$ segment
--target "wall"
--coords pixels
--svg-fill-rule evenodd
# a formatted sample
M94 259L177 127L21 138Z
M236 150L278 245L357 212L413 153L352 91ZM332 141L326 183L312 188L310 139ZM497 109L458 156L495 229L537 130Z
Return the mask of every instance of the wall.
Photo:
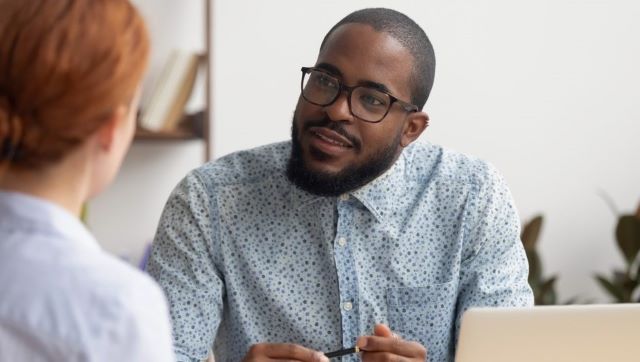
M234 151L289 138L291 116L299 91L300 65L313 65L320 41L328 29L351 10L371 6L388 6L403 11L423 26L434 44L438 63L435 86L425 109L431 115L431 125L422 138L493 162L506 177L523 220L541 212L547 217L540 243L546 274L559 273L558 287L562 299L575 296L598 301L607 299L592 280L592 275L623 265L613 240L614 216L598 193L603 190L611 196L620 211L632 211L640 201L640 41L640 3L632 0L542 0L529 2L500 0L466 1L299 1L217 0L214 6L214 155L218 157ZM141 241L151 237L161 208L172 186L186 171L199 163L199 152L182 145L175 148L135 145L114 188L92 205L94 230L107 249L135 254ZM149 17L158 49L178 39L198 43L202 38L192 21L200 16L193 0L181 2L137 0ZM175 35L178 29L190 29L188 34Z

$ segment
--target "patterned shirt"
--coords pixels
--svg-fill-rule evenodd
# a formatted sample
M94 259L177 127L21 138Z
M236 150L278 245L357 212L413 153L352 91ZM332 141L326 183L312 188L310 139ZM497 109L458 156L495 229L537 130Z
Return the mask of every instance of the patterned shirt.
M167 305L162 291L152 279L102 250L94 238L78 219L62 208L48 201L20 193L0 191L0 361L67 362L138 361L170 362L175 360L171 346L171 330Z
M212 343L216 362L240 361L253 343L295 343L324 352L353 346L358 336L371 334L375 323L384 323L403 338L419 342L428 348L428 361L452 361L462 312L472 306L532 306L532 293L527 283L528 265L519 237L519 219L506 184L493 168L484 162L425 143L415 143L406 148L388 171L360 189L337 197L317 197L293 186L286 178L285 171L291 144L286 142L232 154L193 171L182 180L169 199L160 222L148 268L168 295L174 331L174 345L179 361L195 361L205 358ZM357 361L358 355L345 356L342 361Z

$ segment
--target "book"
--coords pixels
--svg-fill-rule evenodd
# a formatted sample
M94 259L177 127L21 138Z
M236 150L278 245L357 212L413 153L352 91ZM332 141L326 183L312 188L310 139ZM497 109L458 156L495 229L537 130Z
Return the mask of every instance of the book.
M157 83L153 89L146 107L142 110L139 123L140 127L153 132L169 132L175 129L180 121L183 117L185 106L191 95L201 62L202 56L196 53L180 50L173 50L164 66Z

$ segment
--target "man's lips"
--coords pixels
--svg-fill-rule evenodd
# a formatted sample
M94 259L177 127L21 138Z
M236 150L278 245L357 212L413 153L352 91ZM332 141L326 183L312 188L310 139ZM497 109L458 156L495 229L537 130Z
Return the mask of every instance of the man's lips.
M342 135L328 128L324 127L311 127L308 131L312 134L327 142L334 144L338 146L352 148L354 144Z

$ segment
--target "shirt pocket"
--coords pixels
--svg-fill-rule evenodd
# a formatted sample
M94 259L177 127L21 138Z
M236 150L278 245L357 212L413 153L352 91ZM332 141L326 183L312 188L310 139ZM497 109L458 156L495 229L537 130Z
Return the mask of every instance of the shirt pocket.
M454 316L455 310L457 283L451 282L421 287L401 288L389 288L387 292L387 303L390 328L404 339L419 342L428 349L428 361L448 361L452 359L453 353Z

